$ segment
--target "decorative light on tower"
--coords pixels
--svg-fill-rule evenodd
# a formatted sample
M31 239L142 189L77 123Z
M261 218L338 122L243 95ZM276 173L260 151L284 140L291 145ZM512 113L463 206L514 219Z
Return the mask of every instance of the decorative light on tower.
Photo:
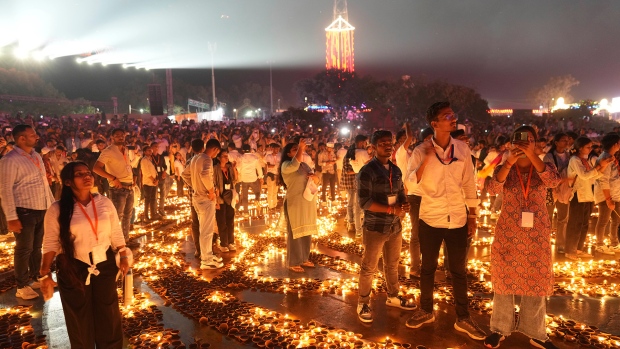
M334 0L334 14L333 21L326 29L326 69L337 69L350 72L354 72L354 32L355 28L348 21L347 0Z

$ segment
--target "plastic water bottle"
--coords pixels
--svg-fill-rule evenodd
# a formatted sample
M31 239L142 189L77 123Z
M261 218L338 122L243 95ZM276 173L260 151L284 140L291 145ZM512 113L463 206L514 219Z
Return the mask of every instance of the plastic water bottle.
M131 304L133 300L133 277L132 270L133 269L129 268L124 280L124 289L123 287L124 295L123 302L125 306L127 306Z

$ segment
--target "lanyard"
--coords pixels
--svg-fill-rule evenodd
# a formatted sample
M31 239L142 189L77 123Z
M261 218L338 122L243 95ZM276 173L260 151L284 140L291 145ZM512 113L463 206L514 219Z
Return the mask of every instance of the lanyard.
M390 190L390 194L394 193L393 192L392 175L392 165L391 167L388 163L389 169L389 178Z
M533 165L530 165L529 174L528 176L527 187L524 186L523 180L522 180L520 171L517 168L517 173L523 192L525 200L526 203L530 189L531 179L533 171Z
M579 158L586 169L586 171L590 171L591 170L591 166L589 162L587 160L580 157Z
M451 149L449 155L449 157L447 157L444 159L440 158L433 144L431 144L432 147L438 160L444 165L449 165L455 161L459 160L458 159L454 157L454 144L451 145ZM445 162L448 161L448 163Z
M94 214L95 222L94 226L90 217L86 211L84 207L80 202L76 200L82 212L87 219L95 236L97 242L98 244L98 216L95 202L93 197L92 194L90 196Z
M228 169L227 168L224 172L224 168L222 168L222 172L226 179L227 182L229 179Z
M45 171L41 168L40 163L38 159L36 161L30 156L26 155L22 153L19 153L26 158L38 168L40 172L44 172Z

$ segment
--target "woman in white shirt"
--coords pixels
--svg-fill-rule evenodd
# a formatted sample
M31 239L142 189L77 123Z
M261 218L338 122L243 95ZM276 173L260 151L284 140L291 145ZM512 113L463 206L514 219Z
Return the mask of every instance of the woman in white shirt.
M599 209L599 217L595 228L597 240L597 246L596 251L603 254L612 256L605 259L615 259L615 253L620 251L620 247L618 239L618 227L620 224L620 178L618 163L615 159L615 155L620 149L620 136L616 133L609 133L602 138L601 142L604 150L597 160L597 164L606 159L612 159L612 163L602 171L602 176L597 179L594 189L594 197ZM609 228L610 234L610 247L606 246L604 242L606 232Z
M592 149L593 142L588 137L579 137L575 141L573 146L576 152L569 161L567 173L569 179L574 179L573 190L573 196L570 201L569 208L569 215L566 232L566 244L565 255L568 259L575 260L582 258L591 258L592 256L584 251L584 247L594 200L594 195L592 187L596 179L600 177L603 171L612 160L612 158L603 159L595 165L588 157Z
M122 348L123 339L116 287L116 277L119 270L116 263L113 249L117 249L120 255L120 269L124 276L129 267L127 258L124 238L116 210L109 199L101 195L91 194L94 182L92 173L84 162L73 162L66 165L61 172L62 190L61 199L53 204L47 211L44 222L45 229L42 248L43 259L40 271L42 291L53 287L50 269L53 260L57 256L58 270L57 274L58 284L67 330L72 348Z

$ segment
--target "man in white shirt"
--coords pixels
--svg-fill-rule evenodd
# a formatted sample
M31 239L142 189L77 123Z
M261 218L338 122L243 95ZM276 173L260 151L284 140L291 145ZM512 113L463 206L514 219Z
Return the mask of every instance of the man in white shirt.
M419 236L422 258L420 308L406 323L407 327L418 328L424 324L434 322L433 307L433 293L435 272L437 267L440 247L443 241L451 258L449 268L452 274L453 290L456 308L457 320L454 327L474 339L483 340L487 334L480 329L470 316L468 308L466 269L468 238L473 237L476 230L476 208L479 202L477 196L471 152L467 144L451 138L450 133L456 130L457 117L448 102L437 102L427 110L427 119L434 131L434 135L430 142L426 142L415 149L408 165L408 180L418 186L422 198L419 215Z
M212 159L216 157L220 150L220 144L218 140L214 139L208 140L206 146L201 139L194 139L192 142L192 149L197 155L192 158L189 166L187 166L182 175L183 179L188 183L190 183L193 191L192 202L198 216L200 235L199 240L201 255L201 269L217 269L223 267L222 258L213 254L213 237L215 226L216 202L217 193L214 184L214 180L213 163Z
M279 188L278 181L279 175L279 170L281 157L280 150L280 145L277 143L271 143L269 146L269 150L265 158L267 166L267 201L269 209L275 209L277 205L277 196Z
M250 145L244 144L242 148L243 155L237 164L237 169L239 176L239 180L241 184L240 206L247 210L248 204L248 197L249 193L248 189L251 188L256 198L256 204L260 199L261 188L263 183L263 171L258 156L251 153Z
M2 176L0 183L0 195L2 208L7 220L8 230L13 232L15 237L14 256L14 272L17 285L16 297L24 299L33 299L39 296L32 288L40 287L36 281L41 263L41 250L44 232L44 218L47 210L54 200L49 185L43 160L39 154L35 152L34 148L40 138L30 125L18 125L11 131L16 143L15 148L0 159L0 172Z
M340 192L341 197L346 197L346 191L342 188L341 184L341 180L343 164L344 157L346 154L347 150L342 143L335 143L334 148L336 156L336 167L337 185Z
M320 166L322 170L322 190L321 201L326 202L326 197L327 187L329 184L330 190L330 200L333 201L335 200L335 191L336 177L335 173L336 169L335 165L336 163L336 157L334 153L334 144L330 142L326 144L325 150L321 151L318 157L318 161Z

